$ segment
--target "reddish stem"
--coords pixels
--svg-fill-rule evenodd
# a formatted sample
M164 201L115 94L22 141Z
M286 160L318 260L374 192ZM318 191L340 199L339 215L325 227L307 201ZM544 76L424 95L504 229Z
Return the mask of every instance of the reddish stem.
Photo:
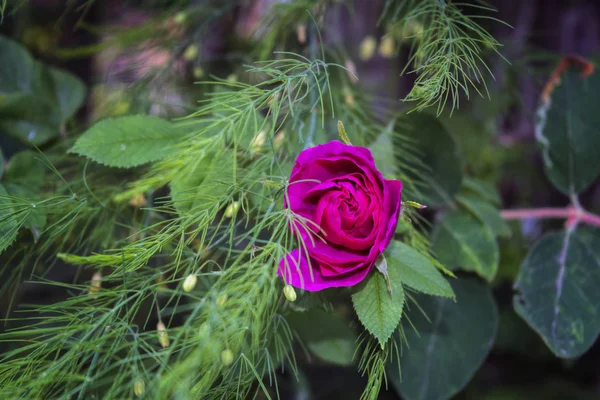
M505 210L501 212L502 217L509 220L514 219L541 218L562 218L566 219L568 224L572 224L576 222L582 222L593 226L600 227L600 216L592 214L580 208L571 206L564 208L547 208L527 209Z

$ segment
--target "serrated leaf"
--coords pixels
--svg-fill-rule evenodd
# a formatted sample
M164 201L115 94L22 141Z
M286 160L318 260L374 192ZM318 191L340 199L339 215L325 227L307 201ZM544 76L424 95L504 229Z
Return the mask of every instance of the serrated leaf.
M462 179L462 163L458 147L452 137L435 116L424 113L412 113L402 117L401 122L403 126L403 136L410 141L406 146L410 146L416 156L422 163L414 170L404 171L407 176L423 184L418 187L418 193L413 193L409 186L403 197L431 206L452 203L454 195L460 190Z
M404 300L404 293L399 272L396 268L390 268L388 274L392 290L392 294L389 293L385 279L383 275L377 271L371 271L365 280L357 287L357 291L352 296L352 300L354 307L359 319L366 329L377 338L382 348L397 327L402 315Z
M475 217L463 212L456 211L444 215L435 225L432 236L432 250L441 263L450 269L458 268L475 272L488 281L492 281L497 273L499 258L499 249L493 232Z
M159 160L170 154L182 138L180 131L174 128L170 122L159 118L141 115L136 115L102 120L91 127L79 138L69 152L85 156L101 164L114 167L133 167L153 161Z
M498 209L486 202L469 196L457 196L458 201L466 210L470 212L482 222L490 228L495 235L503 237L507 237L511 235L511 230L509 226L502 217Z
M497 190L493 186L486 182L472 177L464 177L463 182L463 188L466 192L470 192L479 196L485 200L489 202L499 206L502 202Z
M420 307L412 307L403 323L403 332L409 348L402 352L400 363L402 367L402 378L396 362L389 364L387 377L405 400L447 400L464 388L482 364L492 347L498 326L498 311L490 289L474 280L466 279L452 281L452 287L456 296L456 300L424 295L415 295L415 301ZM424 311L428 318L424 317L420 309Z
M171 183L171 196L177 210L181 212L187 212L194 210L198 211L209 205L214 204L216 199L222 198L227 192L234 181L234 155L227 151L217 154L210 154L203 157L199 157L192 162L185 165L183 170L178 173Z
M326 312L320 309L313 309L303 312L294 312L286 315L286 319L291 327L314 355L320 359L334 364L346 366L353 364L353 358L356 348L357 333L348 325L348 323L335 314Z
M600 90L600 73L595 65L576 57L564 57L543 91L542 100L537 114L536 137L542 148L546 174L554 186L566 194L579 193L587 188L600 175L600 137L597 130L600 125L600 114L598 110L600 104L597 100L597 94Z
M553 232L545 234L532 248L523 263L515 285L517 293L513 299L513 304L517 312L542 338L555 355L564 358L578 357L589 349L594 343L600 332L600 290L600 260L577 232Z
M402 284L416 291L427 294L445 297L454 297L454 294L449 283L427 257L424 256L412 248L401 242L397 241L392 241L388 247L386 253L389 259L390 267L398 270Z

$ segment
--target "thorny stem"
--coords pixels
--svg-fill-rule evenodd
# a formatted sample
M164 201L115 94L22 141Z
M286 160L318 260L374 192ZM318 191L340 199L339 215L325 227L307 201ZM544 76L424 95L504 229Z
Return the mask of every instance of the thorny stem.
M501 212L502 217L507 220L518 219L516 220L531 218L562 218L566 219L567 226L582 222L593 226L600 227L600 216L590 213L579 207L571 205L565 208L545 208L525 209L505 210Z

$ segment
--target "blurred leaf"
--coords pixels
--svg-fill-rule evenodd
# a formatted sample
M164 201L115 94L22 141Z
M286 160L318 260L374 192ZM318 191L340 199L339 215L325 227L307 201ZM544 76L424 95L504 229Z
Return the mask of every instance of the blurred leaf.
M476 218L463 212L455 211L445 215L436 223L432 235L432 250L442 264L451 269L459 268L470 271L474 271L489 282L493 280L498 268L499 258L499 251L497 242L492 231Z
M54 92L60 112L62 123L73 117L76 112L84 102L86 94L86 86L79 78L74 75L56 68L50 68Z
M359 319L366 329L377 338L382 348L399 324L401 318L404 302L404 293L399 270L395 268L390 268L388 272L392 293L389 293L384 276L376 270L371 271L365 280L358 285L357 290L352 296L352 300L354 307Z
M4 94L18 92L30 92L32 89L33 73L35 66L35 61L26 49L18 43L0 35L0 65L3 65L0 69L0 94Z
M467 196L458 196L457 199L459 203L463 205L466 210L470 212L482 222L490 228L495 235L503 237L507 237L511 235L511 230L507 222L502 217L498 209L486 202L478 199Z
M386 253L389 260L390 269L397 269L401 278L402 284L416 291L427 294L445 297L455 297L450 285L429 259L410 247L399 241L392 241L389 246Z
M564 57L546 86L542 95L542 101L538 111L538 119L536 129L536 137L543 150L545 169L548 177L554 186L566 194L579 193L586 189L600 175L600 137L597 130L600 125L600 115L597 94L600 90L600 73L594 65L576 57Z
M82 81L73 75L64 71L46 66L34 60L24 47L15 42L0 36L0 63L2 67L0 74L0 130L26 143L41 145L56 137L59 133L59 125L73 116L85 99L86 89Z
M5 161L3 153L1 147L0 150L0 178L2 178L2 176L4 173L4 167Z
M182 137L179 131L168 121L155 117L140 115L101 120L81 135L69 152L85 156L97 162L108 166L125 168L136 166L161 159L171 153Z
M532 248L523 263L515 287L517 293L513 299L513 304L517 312L543 339L556 356L566 358L572 358L580 356L592 346L600 332L600 290L600 259L580 237L579 233L552 232L546 234Z
M40 157L37 153L30 151L23 151L12 156L9 162L4 181L29 187L35 190L41 186L44 180L45 168L41 161L36 158Z
M300 339L304 342L314 355L323 360L334 364L346 366L352 364L354 354L356 347L357 334L349 327L348 323L335 314L326 312L325 310L315 308L304 312L294 312L286 315L286 319L290 325L291 328L297 332Z
M404 171L407 176L423 184L419 186L418 193L410 193L409 189L406 194L406 198L431 206L452 203L454 195L459 191L462 180L462 162L459 154L459 150L454 140L441 123L432 115L415 112L402 117L401 122L403 126L403 140L408 140L407 146L412 148L413 152L422 164L417 171L411 170Z
M223 198L226 194L230 187L234 182L235 166L233 153L228 152L223 152L216 155L214 154L199 158L192 163L185 165L185 169L177 174L171 183L171 196L176 208L180 212L188 212L192 210L198 211L207 206L207 204L212 205L215 201L207 202L207 199L216 199Z
M485 200L489 202L499 206L502 202L497 190L493 186L486 182L472 177L465 177L463 181L463 187L467 192L471 192L481 197Z
M498 324L498 311L490 289L474 280L468 279L458 279L451 283L457 300L421 295L415 295L415 301L420 307L412 307L403 323L403 331L409 349L402 352L400 363L402 367L402 378L398 369L398 363L391 363L388 369L388 378L405 400L442 400L450 398L464 388L484 361L493 344ZM426 318L419 308L428 316Z
M396 175L396 163L394 153L394 149L389 129L385 129L369 147L376 162L378 168L386 178L391 179Z

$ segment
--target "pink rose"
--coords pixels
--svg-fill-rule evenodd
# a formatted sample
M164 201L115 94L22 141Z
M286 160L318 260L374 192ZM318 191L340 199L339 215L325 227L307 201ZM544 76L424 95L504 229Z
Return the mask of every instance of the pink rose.
M337 140L301 151L292 171L283 206L297 214L289 226L301 242L300 248L290 252L280 262L278 273L287 284L310 291L317 291L332 287L352 286L362 281L371 270L377 258L386 248L394 234L400 212L402 182L397 180L386 180L376 167L371 152L367 148L347 145Z

